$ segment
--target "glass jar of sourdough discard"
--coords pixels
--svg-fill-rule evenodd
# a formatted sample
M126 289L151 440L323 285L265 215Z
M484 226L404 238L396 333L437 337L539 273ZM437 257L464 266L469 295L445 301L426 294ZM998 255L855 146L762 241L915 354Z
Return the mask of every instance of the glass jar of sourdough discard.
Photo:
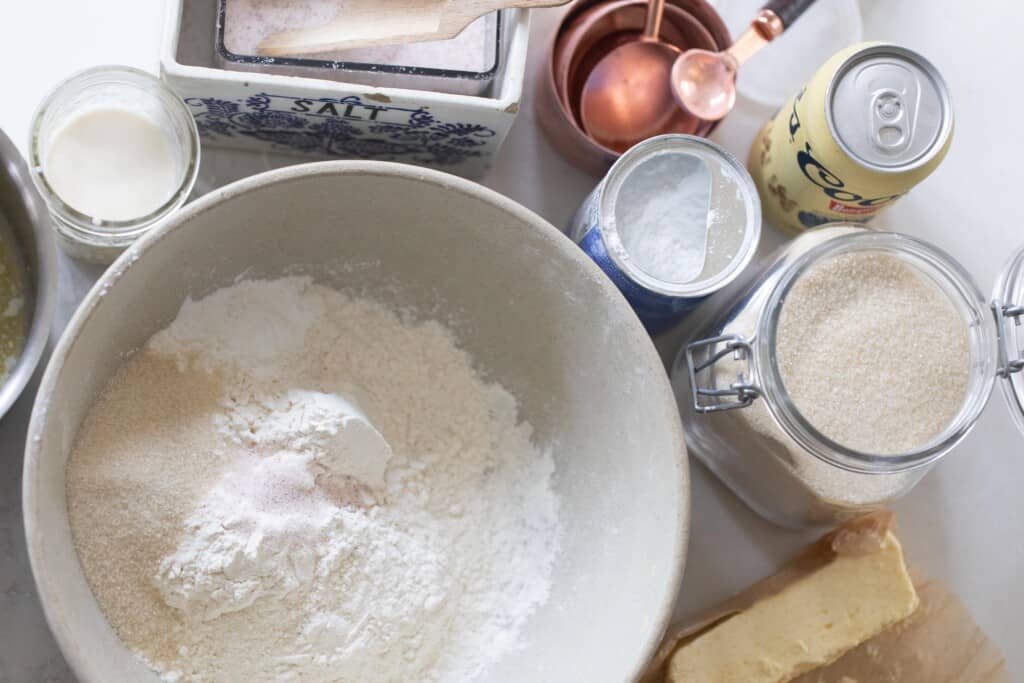
M113 65L89 68L61 82L37 108L29 138L29 163L35 185L48 206L59 245L71 256L95 263L109 264L130 245L186 203L196 179L200 160L200 142L196 123L186 103L156 76L130 67Z
M900 234L866 230L850 224L833 224L807 232L783 247L763 269L749 268L744 284L728 294L712 297L693 313L690 335L677 358L672 373L689 449L753 509L770 520L788 527L828 524L883 506L907 493L942 455L950 450L974 427L999 377L1019 427L1024 431L1024 327L1024 248L1013 256L990 302L956 260L931 245Z

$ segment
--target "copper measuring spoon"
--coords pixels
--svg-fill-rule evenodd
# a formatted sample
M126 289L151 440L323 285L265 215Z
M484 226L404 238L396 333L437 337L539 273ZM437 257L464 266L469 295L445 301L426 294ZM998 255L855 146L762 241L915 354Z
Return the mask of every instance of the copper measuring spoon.
M611 51L625 43L636 41L644 28L649 0L603 0L585 8L563 26L552 53L552 72L556 91L566 110L573 112L574 120L579 121L580 95L587 77L596 64ZM659 37L662 42L678 46L692 46L714 49L715 39L703 24L691 14L668 0L665 4Z
M716 121L728 114L736 103L736 80L739 67L768 43L777 37L804 13L815 0L770 0L760 11L748 29L726 51L716 52L700 49L690 49L679 55L671 69L670 84L672 93L679 106L703 120Z
M658 39L666 0L649 0L644 30L640 39L615 48L594 67L583 86L580 102L580 118L584 131L599 144L618 152L624 151L641 140L666 132L694 132L701 123L696 116L678 107L669 86L672 67L680 53L679 49Z

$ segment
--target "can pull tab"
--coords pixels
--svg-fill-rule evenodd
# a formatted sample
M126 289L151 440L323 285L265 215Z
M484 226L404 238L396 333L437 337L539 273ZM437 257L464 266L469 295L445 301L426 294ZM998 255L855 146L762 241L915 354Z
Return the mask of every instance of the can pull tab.
M910 122L904 95L891 87L876 91L871 101L869 129L872 133L874 143L885 152L896 153L903 151L909 144L911 139Z
M995 316L998 339L998 358L997 375L1004 378L1014 373L1024 370L1024 350L1012 348L1011 341L1016 335L1011 334L1011 324L1020 327L1024 321L1024 306L1007 305L995 299L992 303L992 309Z
M702 340L691 343L686 347L686 357L693 397L693 406L696 412L701 413L719 412L749 406L761 393L760 388L750 380L750 360L753 352L750 343L738 335L730 334ZM698 385L698 376L731 353L734 361L747 361L746 370L738 372L736 380L726 388L702 387ZM728 397L736 397L731 400L719 400ZM697 361L698 352L704 357Z

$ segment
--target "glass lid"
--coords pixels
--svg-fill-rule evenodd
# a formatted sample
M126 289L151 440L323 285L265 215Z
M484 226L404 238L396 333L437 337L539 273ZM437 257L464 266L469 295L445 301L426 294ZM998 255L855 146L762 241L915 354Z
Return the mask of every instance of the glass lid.
M1019 429L1024 433L1024 245L1013 255L996 284L993 294L993 312L996 318L997 330L999 337L999 355L997 372L1000 379L999 383L1010 407L1012 416Z

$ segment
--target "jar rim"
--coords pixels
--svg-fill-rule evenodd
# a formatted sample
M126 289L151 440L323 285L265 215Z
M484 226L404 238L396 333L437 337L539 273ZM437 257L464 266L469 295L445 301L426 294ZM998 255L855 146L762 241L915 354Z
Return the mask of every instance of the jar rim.
M610 168L596 189L600 234L605 249L617 267L646 289L669 298L701 298L720 290L740 276L754 258L761 236L761 204L756 188L745 166L733 155L715 142L699 136L671 133L656 136L639 142L621 155ZM706 155L719 161L722 169L732 175L744 206L746 220L742 239L736 253L726 266L712 276L685 283L677 283L659 279L641 268L628 254L620 234L621 230L615 219L614 201L627 177L640 165L656 154L673 154Z
M969 433L988 401L994 388L996 331L987 299L968 272L952 256L931 244L904 234L870 230L855 224L828 224L829 228L853 228L851 232L834 237L816 245L787 265L774 287L758 321L757 334L764 342L756 345L762 388L766 394L768 408L781 427L805 449L820 459L847 470L864 473L891 473L911 470L928 465L949 451ZM775 351L777 328L785 296L796 282L809 268L827 258L841 254L862 251L886 251L910 258L910 265L927 276L941 277L960 298L970 314L970 320L965 320L968 336L971 359L967 389L960 410L946 428L922 447L901 453L882 455L863 452L844 446L825 435L812 425L796 406L785 387ZM949 296L949 289L941 288Z
M76 241L97 246L127 246L162 219L184 204L192 190L198 175L201 153L199 134L194 117L185 102L159 78L144 70L124 65L100 65L74 73L56 85L41 102L33 115L28 145L30 173L37 188L44 198L57 229ZM53 188L46 177L40 152L41 132L44 117L48 109L63 96L78 88L84 89L103 83L118 83L127 87L148 88L168 114L183 123L187 131L188 149L180 183L166 201L145 215L126 220L113 220L97 218L79 210L67 203Z

